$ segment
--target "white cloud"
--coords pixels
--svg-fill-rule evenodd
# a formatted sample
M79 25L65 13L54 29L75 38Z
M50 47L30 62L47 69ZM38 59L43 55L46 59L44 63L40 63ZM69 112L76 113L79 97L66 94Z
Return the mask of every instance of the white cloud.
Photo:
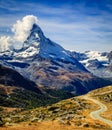
M8 38L7 36L4 36L0 37L0 52L5 52L3 51L9 50L9 49L11 46L11 39L8 35Z
M30 30L32 29L33 24L37 24L38 20L36 19L38 18L32 15L28 15L24 17L23 18L22 20L18 20L16 23L15 25L14 23L12 30L14 33L14 35L12 36L1 36L0 39L0 52L2 52L12 49L10 48L20 49L22 47L23 43L27 38L30 34Z
M22 20L18 20L16 23L15 25L14 23L12 30L14 33L14 39L20 42L24 42L26 40L30 33L30 31L32 28L33 24L37 24L38 20L37 17L36 17L32 15L28 15L24 17L23 18Z

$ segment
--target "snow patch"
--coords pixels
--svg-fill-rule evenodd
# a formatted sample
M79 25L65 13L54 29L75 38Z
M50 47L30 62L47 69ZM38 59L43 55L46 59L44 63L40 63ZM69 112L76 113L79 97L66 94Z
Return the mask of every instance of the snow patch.
M15 54L16 57L20 57L27 58L39 53L39 50L36 50L38 49L32 46L29 47L29 48L24 51L23 51L20 53Z
M87 55L87 59L88 57L90 61L91 60L97 59L99 61L108 61L108 60L107 56L102 56L102 53L95 51L89 51L85 53Z

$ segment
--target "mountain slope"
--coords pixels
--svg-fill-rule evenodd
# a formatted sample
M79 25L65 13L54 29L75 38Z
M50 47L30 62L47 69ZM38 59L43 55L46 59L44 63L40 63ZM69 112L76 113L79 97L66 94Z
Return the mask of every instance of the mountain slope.
M1 65L0 66L0 106L11 107L27 108L27 109L36 107L43 106L50 104L51 104L60 100L72 97L73 95L64 91L55 91L53 89L51 94L50 90L48 94L47 90L46 92L40 89L34 82L29 80L25 78L17 72L14 70L10 68L5 67ZM52 95L52 93L53 93L55 94ZM58 94L59 92L60 94L60 95Z
M6 86L8 85L9 86L14 86L19 87L33 91L36 91L40 93L42 92L37 88L37 85L33 82L27 79L22 76L17 72L9 68L5 67L1 65L0 66L0 84L2 84Z

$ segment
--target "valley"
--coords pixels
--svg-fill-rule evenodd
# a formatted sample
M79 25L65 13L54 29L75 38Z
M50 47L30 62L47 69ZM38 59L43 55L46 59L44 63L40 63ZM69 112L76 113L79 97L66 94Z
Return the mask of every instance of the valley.
M112 86L108 86L106 87L94 90L85 95L80 96L71 98L69 99L58 102L55 104L50 105L45 107L41 107L29 110L26 111L26 110L19 109L13 110L12 111L7 113L4 108L2 114L4 115L1 115L2 119L5 123L2 128L1 126L0 129L1 130L17 130L24 129L33 130L31 129L38 130L44 130L45 128L48 130L53 130L57 129L62 130L60 129L71 130L75 129L78 130L111 130L112 126L110 125L112 122L112 118L111 108L112 96L108 96L108 95L112 95ZM104 113L103 111L98 114L96 114L97 116L95 117L95 113L94 112L99 110L102 109L101 103L104 104L105 107L107 107L107 109ZM109 123L110 121L110 124L106 122L108 120ZM99 106L99 102L101 102L100 104Z

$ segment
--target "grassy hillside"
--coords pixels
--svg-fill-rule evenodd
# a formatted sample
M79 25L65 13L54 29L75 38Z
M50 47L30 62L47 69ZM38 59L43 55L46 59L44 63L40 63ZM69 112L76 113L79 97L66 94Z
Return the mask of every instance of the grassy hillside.
M45 106L55 103L63 99L69 98L73 96L73 95L64 91L60 90L54 90L50 91L49 89L49 94L45 93L46 94L39 93L32 91L28 90L15 87L9 86L0 85L0 105L6 107L14 107L18 108L17 107L26 109L37 108L35 107ZM52 95L53 92L54 98Z
M76 97L65 100L63 100L57 103L42 107L40 107L33 109L29 110L19 109L21 108L11 111L7 112L7 109L5 108L1 108L2 113L1 114L2 123L3 121L5 124L5 128L7 128L7 130L14 130L15 127L18 130L27 128L29 130L35 129L36 130L38 127L38 130L45 130L43 129L47 128L47 130L63 129L68 130L75 130L73 129L82 130L111 130L109 126L101 121L92 119L89 114L92 111L99 109L99 106L88 100L83 99L83 96L78 96L80 97ZM111 85L111 87L107 87L95 90L87 94L90 96L102 101L107 104L108 104L108 108L110 111L111 107L111 99L109 96L108 101L103 100L106 99L103 97L108 97L109 93L111 93L112 87ZM108 113L108 117L110 120L112 116L107 112L107 113L105 114L107 119L107 115ZM104 95L106 96L102 96L102 94ZM58 94L54 95L57 96Z

